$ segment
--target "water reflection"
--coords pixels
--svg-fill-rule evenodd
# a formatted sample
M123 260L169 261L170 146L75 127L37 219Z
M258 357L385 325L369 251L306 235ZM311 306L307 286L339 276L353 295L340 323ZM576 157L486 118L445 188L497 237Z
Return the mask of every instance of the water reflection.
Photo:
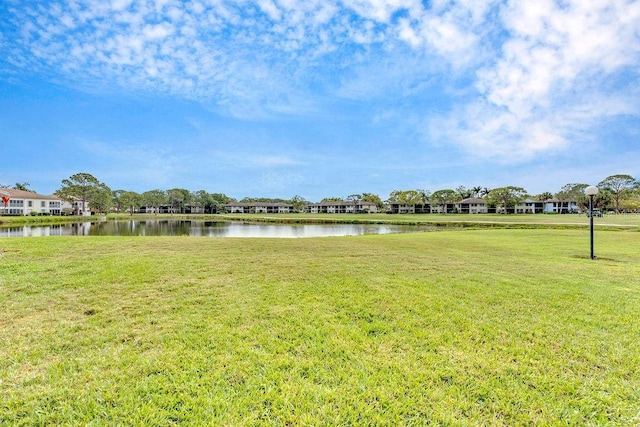
M419 226L369 224L256 224L238 222L223 222L179 220L131 220L127 221L113 221L89 222L61 225L5 227L0 228L0 237L63 236L86 236L90 235L111 236L192 236L217 237L284 238L324 237L333 236L346 236L370 234L384 234L423 231L433 229L433 227Z

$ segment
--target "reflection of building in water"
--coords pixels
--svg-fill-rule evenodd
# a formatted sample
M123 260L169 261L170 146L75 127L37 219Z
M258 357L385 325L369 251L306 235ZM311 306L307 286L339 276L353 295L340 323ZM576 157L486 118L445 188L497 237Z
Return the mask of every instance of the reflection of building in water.
M91 226L91 222L85 222L81 223L77 223L71 224L71 227L72 235L79 235L86 236L90 235Z
M89 235L120 236L187 236L269 238L297 238L335 236L348 236L366 234L381 234L424 231L432 230L436 227L396 225L362 224L294 224L256 224L237 222L190 221L170 220L146 221L130 220L128 221L103 221L41 226L0 227L0 237L57 236L85 236Z

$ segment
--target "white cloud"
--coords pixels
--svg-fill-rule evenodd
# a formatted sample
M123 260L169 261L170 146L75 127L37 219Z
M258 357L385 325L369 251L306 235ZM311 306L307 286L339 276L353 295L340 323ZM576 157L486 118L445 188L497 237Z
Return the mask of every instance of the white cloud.
M637 86L629 81L619 80L612 86L608 81L621 78L618 74L626 70L637 76L637 67L640 62L640 36L636 29L640 27L640 3L623 1L601 2L568 1L561 3L551 0L535 2L514 1L507 2L502 11L501 18L510 36L503 44L499 55L493 63L480 69L476 83L481 95L471 106L454 111L455 116L443 121L450 126L445 133L437 132L440 138L445 137L483 156L525 161L540 153L556 151L567 147L578 133L583 137L591 126L610 115L624 113L638 114L638 103L630 98L629 91L637 93ZM437 121L432 126L439 130L443 122Z
M465 95L454 99L458 104L447 117L448 104L432 116L440 106L425 108L425 118L438 142L458 144L473 153L523 159L569 147L577 134L587 133L589 124L613 114L639 114L637 78L640 61L640 2L627 0L592 1L576 0L433 0L429 3L418 0L260 0L254 3L240 0L152 0L70 1L54 0L37 6L10 1L5 7L13 30L1 29L0 41L8 53L5 59L16 67L38 70L78 85L104 84L134 91L152 91L213 103L226 114L260 119L280 114L303 114L316 111L332 95L364 103L389 97L399 105L426 95L434 82L450 85ZM468 88L475 90L475 97L468 96ZM411 111L411 121L421 111Z
M151 41L165 38L173 33L174 31L173 27L167 23L163 23L156 25L148 25L143 29L142 33L147 40Z
M281 13L277 6L270 0L260 0L257 2L259 6L272 20L277 21L281 20Z

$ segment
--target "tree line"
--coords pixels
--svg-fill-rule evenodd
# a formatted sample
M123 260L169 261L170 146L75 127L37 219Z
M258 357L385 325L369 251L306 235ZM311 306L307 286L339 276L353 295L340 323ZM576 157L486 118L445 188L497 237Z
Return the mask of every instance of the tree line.
M143 207L154 208L156 213L163 206L170 206L174 212L185 213L192 207L200 207L204 213L219 213L226 204L235 202L248 203L264 202L292 204L296 210L301 211L310 202L297 195L290 199L268 198L245 198L237 200L222 193L210 193L204 190L192 191L180 188L164 190L156 189L138 193L126 190L112 190L105 184L89 173L81 172L62 180L61 187L55 194L64 200L80 200L84 206L88 205L97 212L108 212L112 210L119 212L134 212ZM387 203L413 206L430 204L441 207L464 199L473 198L483 199L488 206L501 207L506 210L529 198L543 202L553 198L576 201L581 208L588 206L588 197L583 193L588 184L580 183L567 183L556 193L546 192L536 195L530 195L523 187L509 186L490 189L482 186L467 187L459 186L454 189L443 189L432 192L425 190L393 190L385 202L375 193L352 194L346 197L326 197L320 202L341 201L349 201L355 204L360 201L375 203L381 210ZM640 182L630 175L616 174L607 177L597 184L599 191L594 198L594 208L601 209L611 208L617 212L640 210ZM17 183L10 188L26 191L31 191L29 183Z

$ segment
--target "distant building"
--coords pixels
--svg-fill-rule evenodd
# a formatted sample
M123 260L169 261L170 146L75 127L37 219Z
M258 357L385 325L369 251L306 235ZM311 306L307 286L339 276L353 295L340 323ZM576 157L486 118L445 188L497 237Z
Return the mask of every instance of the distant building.
M471 214L488 213L488 209L486 203L483 199L477 198L467 198L455 203L455 208L458 213Z
M363 201L331 201L329 202L325 202L309 204L306 208L307 212L315 214L320 213L340 214L349 213L378 213L378 208L375 203Z
M10 199L7 207L0 201L0 213L3 215L31 215L34 213L44 215L61 215L64 202L59 197L51 195L43 195L27 191L6 188L2 188L3 193L7 193Z
M225 208L228 213L258 214L271 214L294 213L295 209L294 205L283 203L256 202L248 203L243 203L235 202L226 204Z
M512 208L508 211L519 214L526 214L530 213L534 214L543 213L554 213L561 214L576 213L580 212L577 201L571 200L561 200L556 198L543 201L527 199Z
M409 204L391 203L386 204L386 212L392 214L412 214L431 213L431 206L428 204Z
M83 200L79 198L75 198L70 202L63 199L61 207L61 214L69 215L73 215L90 216L92 212L88 202L83 202Z

